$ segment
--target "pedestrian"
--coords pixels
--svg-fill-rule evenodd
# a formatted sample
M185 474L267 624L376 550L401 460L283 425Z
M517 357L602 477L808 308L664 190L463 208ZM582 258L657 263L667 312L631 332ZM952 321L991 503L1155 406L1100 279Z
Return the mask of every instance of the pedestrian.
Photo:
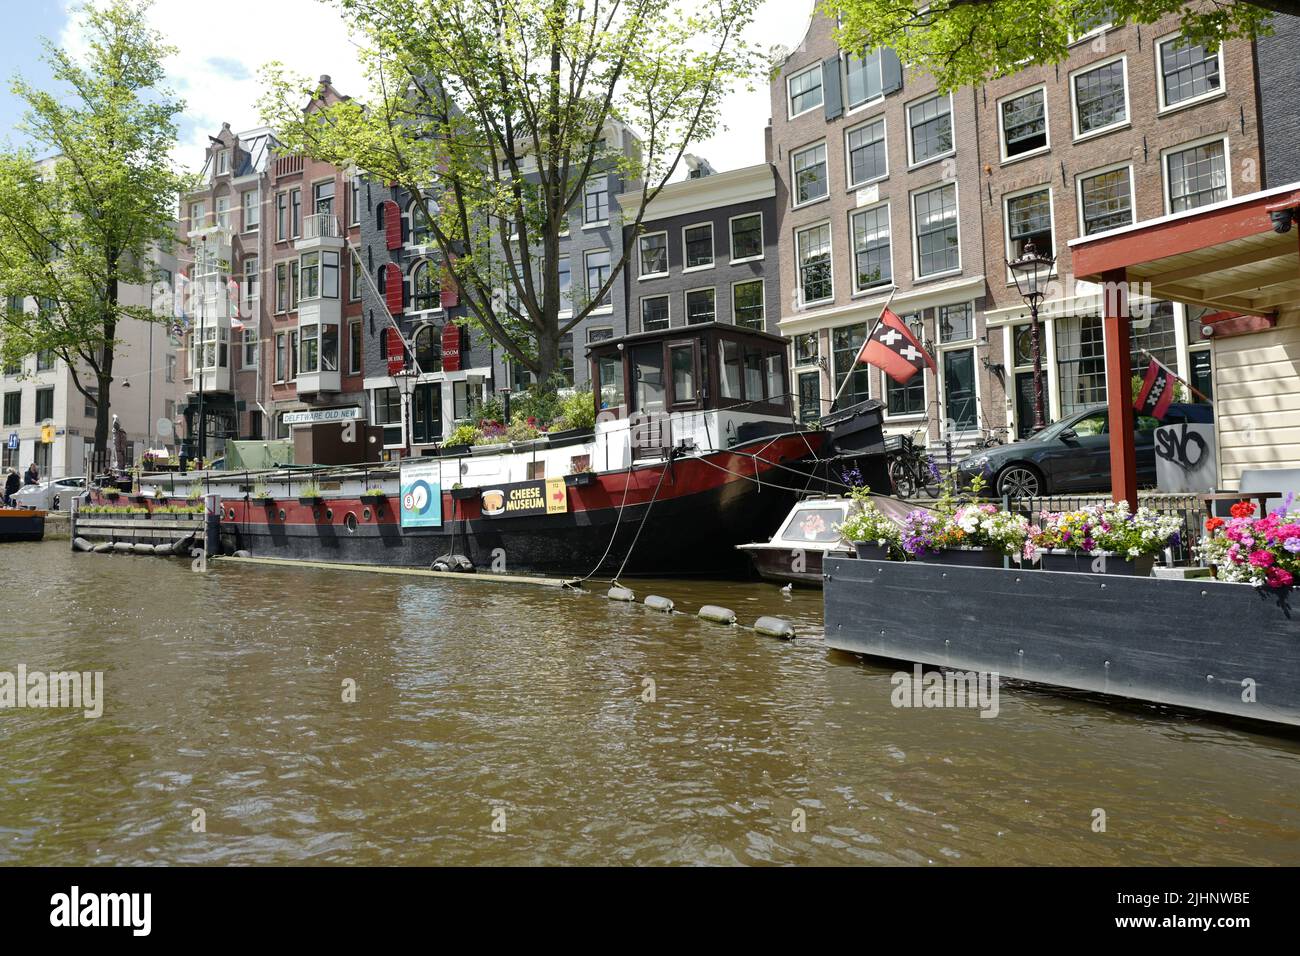
M36 463L32 462L26 472L24 478L24 485L35 485L39 484L39 472Z
M18 491L21 486L21 480L15 468L10 467L7 472L3 494L4 503L11 505L13 504L13 496Z

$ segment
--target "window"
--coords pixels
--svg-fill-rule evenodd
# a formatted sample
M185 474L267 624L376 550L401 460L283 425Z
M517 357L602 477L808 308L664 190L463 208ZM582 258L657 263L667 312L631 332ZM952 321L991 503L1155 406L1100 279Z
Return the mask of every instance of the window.
M251 328L246 328L243 332L243 346L242 367L246 369L256 369L259 363L259 353L257 331Z
M289 344L288 350L289 360L289 376L290 380L296 380L298 376L299 334L297 330L289 331Z
M800 293L804 304L825 301L833 298L833 285L831 261L831 236L829 222L801 230L796 233Z
M276 206L276 237L277 241L282 241L288 238L288 201L286 193L281 192L277 194L275 198Z
M819 335L815 332L796 334L793 338L794 360L796 365L808 365L817 363L819 353Z
M286 263L276 263L275 270L275 310L277 314L286 312L289 307L288 267Z
M1072 82L1075 134L1078 138L1128 123L1128 109L1126 79L1126 60L1120 58L1075 74Z
M432 239L432 227L423 201L418 199L410 205L410 245L423 246L429 244Z
M613 337L613 331L612 327L604 326L598 327L591 327L587 329L586 338L588 343L592 343L609 339Z
M835 329L831 332L832 356L835 378L835 392L840 395L839 408L869 399L869 379L868 366L857 364L857 358L868 333L868 323L860 323ZM850 377L851 381L845 386L845 379Z
M886 204L852 214L851 221L854 246L854 292L860 292L879 285L886 285L892 283L892 273L889 206Z
M320 328L320 369L325 372L337 372L339 368L339 329L337 324L325 323Z
M290 310L296 310L301 297L300 294L300 277L299 264L298 260L293 260L288 263L289 281L289 306Z
M35 422L39 423L52 418L54 409L54 387L36 389L35 395Z
M789 108L788 115L792 118L822 105L823 101L822 76L821 63L788 79Z
M3 425L8 426L19 425L21 421L21 391L12 391L4 394L3 405Z
M1045 88L1039 88L1003 101L1000 106L1003 158L1008 159L1045 149L1048 145L1048 134L1045 95Z
M880 50L876 50L862 57L846 53L844 60L845 68L847 101L850 109L882 96L883 87Z
M229 173L230 169L230 151L223 149L217 153L217 175L223 175Z
M412 307L413 311L427 311L440 308L440 290L435 271L430 262L426 260L417 264L413 272L411 281Z
M436 328L432 325L425 325L415 333L413 342L414 348L415 360L422 372L429 373L441 367L441 342Z
M360 260L354 251L351 257L349 271L349 301L358 301L361 297L362 293L361 286L361 281L363 273L363 268Z
M901 384L886 376L884 376L886 396L887 412L888 416L919 415L925 412L925 375L914 375L907 383Z
M1167 108L1201 99L1215 94L1222 89L1221 50L1207 51L1203 46L1186 44L1182 37L1175 36L1159 43L1159 82L1161 109Z
M259 259L255 254L244 258L243 263L244 285L244 299L243 304L245 316L252 316L256 314L260 290Z
M88 395L83 395L83 415L88 418L95 418L97 414L98 386L90 385L87 389Z
M1230 198L1225 160L1225 140L1217 140L1166 154L1166 179L1169 211L1173 213L1196 208Z
M1053 320L1060 388L1061 416L1067 416L1086 407L1106 400L1105 373L1102 322L1099 316L1063 316Z
M302 214L301 189L292 189L289 194L290 219L291 235L294 239L301 237Z
M351 180L350 189L350 223L353 225L360 225L360 205L361 183L360 179L355 177Z
M403 444L402 415L401 399L397 387L374 388L374 407L373 420L376 425L385 426L383 430L383 439L385 446Z
M960 269L960 257L956 185L951 183L913 195L913 223L916 248L917 276L922 278Z
M611 272L611 259L609 249L587 251L584 255L586 273L587 295L593 299L609 279ZM611 289L599 303L600 308L612 307L612 285Z
M888 173L885 134L885 121L883 118L847 132L847 150L849 185L855 187L884 176Z
M177 359L176 354L166 354L165 369L165 381L168 383L173 383L176 381Z
M314 184L313 189L313 214L332 217L334 213L334 200L336 192L336 183L333 179Z
M241 193L242 219L242 227L244 231L249 232L258 230L260 223L260 208L257 190L249 190Z
M194 202L189 204L189 209L190 231L197 231L203 229L206 223L206 210L205 203L201 202Z
M572 314L572 282L570 256L564 255L558 257L558 276L560 295L560 312Z
M731 242L730 261L734 263L763 258L764 252L762 215L757 213L734 217L729 222Z
M1125 166L1120 168L1079 177L1078 189L1080 206L1081 233L1086 236L1134 223L1131 181L1131 167Z
M1025 255L1025 247L1032 241L1036 251L1041 254L1050 255L1054 252L1050 188L1043 188L1006 199L1006 213L1008 249L1007 258L1013 261Z
M43 349L36 352L36 371L46 371L52 369L55 363L55 352L51 349Z
M1178 348L1175 328L1176 324L1173 302L1157 300L1144 304L1142 313L1131 322L1131 367L1134 373L1140 375L1145 371L1152 356L1173 370L1178 368Z
M669 297L664 295L644 297L641 300L641 323L642 331L655 331L666 329L670 326L670 310Z
M280 333L275 336L275 382L281 382L285 381L287 372L286 357L286 337L285 333Z
M911 163L915 165L947 154L953 150L953 136L950 98L945 94L908 106L909 140Z
M216 218L217 224L221 229L229 230L231 226L230 213L230 202L229 197L218 197L215 201Z
M792 162L794 189L794 205L798 206L828 196L828 187L825 142L792 153Z
M587 182L584 191L583 225L606 224L609 218L609 205L608 178L602 175Z
M353 320L348 323L349 343L349 364L348 369L350 374L360 374L362 370L362 323L358 320Z
M687 324L698 324L716 321L716 296L714 287L695 290L687 291L685 296Z
M340 254L336 251L323 251L322 256L321 277L322 287L321 291L322 297L338 299L340 290Z
M797 377L798 407L799 420L805 424L820 419L820 373L815 371L800 373Z
M300 262L301 294L301 299L316 299L319 295L320 269L320 253L313 252L302 255Z
M666 231L642 236L639 240L640 268L640 277L665 275L669 273L668 250L668 237Z
M941 344L947 345L971 340L974 336L974 323L972 307L970 303L938 306L935 318Z
M684 269L704 268L712 266L714 261L713 240L713 228L712 223L706 223L684 228L683 233L684 257Z
M759 279L735 283L732 288L734 322L737 325L761 331L765 329L765 302L764 281Z

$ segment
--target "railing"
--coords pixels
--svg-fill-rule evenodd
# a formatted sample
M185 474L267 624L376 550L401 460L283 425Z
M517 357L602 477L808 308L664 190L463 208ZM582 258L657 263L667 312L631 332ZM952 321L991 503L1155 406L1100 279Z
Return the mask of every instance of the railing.
M305 157L301 155L291 155L279 157L275 160L274 167L274 176L278 178L284 176L302 172L305 166Z
M1203 499L1196 494L1175 494L1148 492L1139 494L1138 504L1181 521L1183 529L1179 536L1179 544L1172 549L1175 564L1196 564L1195 549L1204 534L1204 522L1207 516ZM1003 506L1008 510L1025 515L1032 524L1040 524L1043 514L1077 510L1102 504L1111 500L1110 495L1051 496L1036 498L1003 499Z
M301 239L340 238L340 230L336 219L332 213L318 213L305 217L303 224Z

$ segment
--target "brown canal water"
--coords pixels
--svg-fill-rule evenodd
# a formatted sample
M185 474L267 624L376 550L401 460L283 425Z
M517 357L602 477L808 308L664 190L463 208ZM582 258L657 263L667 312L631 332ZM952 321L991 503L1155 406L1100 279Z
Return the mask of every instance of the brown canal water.
M890 702L892 668L828 652L820 641L821 592L782 593L767 584L638 582L638 593L662 593L690 611L703 602L731 605L747 623L767 612L788 617L805 637L789 643L582 595L541 589L328 571L220 565L201 575L179 560L72 554L65 542L0 546L0 669L104 671L103 716L93 720L68 710L0 710L0 863L341 864L717 863L934 864L1300 864L1300 739L1151 708L1103 706L1096 700L1003 685L996 719L971 710L895 709ZM342 701L346 680L356 682L356 702ZM1105 811L1106 832L1092 829L1097 808ZM195 832L196 810L203 810L206 832Z

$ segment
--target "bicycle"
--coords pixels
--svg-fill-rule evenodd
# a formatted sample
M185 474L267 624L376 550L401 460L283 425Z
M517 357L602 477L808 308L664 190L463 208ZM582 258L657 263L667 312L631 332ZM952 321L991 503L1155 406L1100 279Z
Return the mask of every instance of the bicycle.
M896 495L903 499L913 498L918 492L923 492L930 498L938 497L941 490L939 473L930 456L920 449L910 436L904 435L886 436L885 445L887 460L887 472Z

